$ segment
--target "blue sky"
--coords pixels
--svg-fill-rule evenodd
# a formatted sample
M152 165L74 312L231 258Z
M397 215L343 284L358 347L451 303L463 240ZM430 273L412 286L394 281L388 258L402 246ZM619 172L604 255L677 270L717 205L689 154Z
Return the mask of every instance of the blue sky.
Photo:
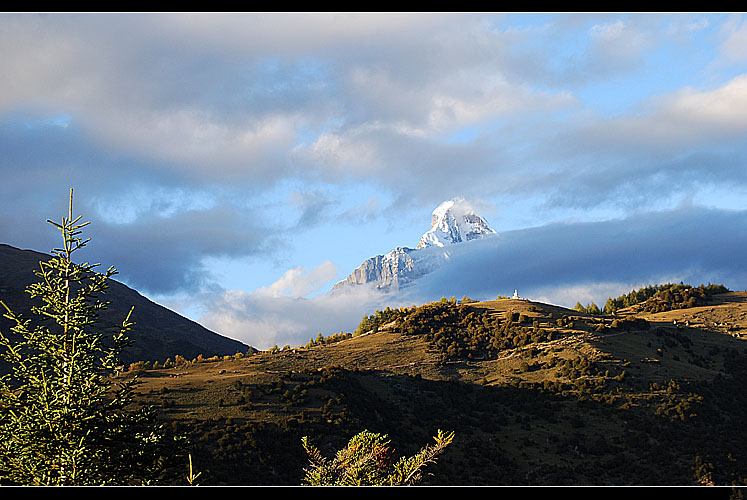
M431 211L443 200L462 195L501 233L546 228L539 233L550 239L560 223L603 234L592 222L636 221L636 241L652 243L663 213L707 213L714 239L730 233L747 208L747 25L744 14L520 13L421 14L371 13L188 14L4 14L0 16L0 173L0 242L45 252L58 244L44 220L65 214L68 187L75 188L77 212L92 221L86 258L119 268L121 281L219 332L261 347L305 343L311 330L327 333L351 328L377 299L362 296L333 304L322 295L367 258L400 246L414 246L429 226ZM581 282L570 284L548 275L543 283L528 278L548 301L601 300L664 277L731 278L730 286L743 289L742 274L700 266L697 273L681 270L605 275L601 264ZM735 269L747 268L738 248L733 249ZM492 292L512 293L514 284L499 284ZM741 240L723 239L737 248Z

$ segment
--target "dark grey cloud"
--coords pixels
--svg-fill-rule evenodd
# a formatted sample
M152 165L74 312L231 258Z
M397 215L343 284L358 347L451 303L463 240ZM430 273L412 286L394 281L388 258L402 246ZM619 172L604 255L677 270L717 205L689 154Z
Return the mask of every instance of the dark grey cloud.
M549 289L615 284L623 288L619 293L625 293L629 284L656 284L667 280L682 281L696 285L703 283L721 283L732 289L742 290L747 287L747 263L743 250L747 241L747 212L720 210L690 206L668 211L643 213L623 219L589 223L564 223L502 233L498 237L453 247L449 264L423 278L412 292L426 298L466 295L484 299L500 294L507 295L516 288L531 295ZM596 297L603 301L608 297Z
M296 191L291 194L291 202L299 213L295 227L302 230L312 228L319 224L326 222L331 213L331 209L335 204L330 195L320 190L305 190L301 191Z
M19 247L47 251L60 246L60 233L44 221L48 219L58 221L67 214L69 189L74 188L74 212L92 222L85 234L93 240L77 257L118 268L122 280L144 292L166 293L215 285L211 270L202 263L206 257L272 258L292 223L278 224L277 219L268 217L267 209L258 204L248 206L226 194L229 190L184 182L175 175L137 157L112 153L91 141L87 135L73 126L64 127L45 123L27 115L0 121L0 174L5 181L0 184L3 208L0 214L0 241ZM241 189L240 193L251 196L253 191Z
M218 286L210 269L204 266L203 260L207 257L266 258L281 244L281 236L272 232L264 223L263 216L252 221L252 213L227 206L219 206L211 209L185 211L169 216L149 214L130 224L92 224L90 235L96 242L94 255L117 268L123 280L135 288L152 293L166 293L182 290L197 290Z
M224 257L271 260L283 244L284 232L273 232L263 214L228 206L180 211L169 216L152 212L142 215L133 223L111 223L98 216L85 199L86 190L75 190L75 214L92 223L85 230L84 236L93 239L87 247L76 254L77 260L101 263L103 269L113 265L119 272L118 279L144 293L167 294L183 291L220 288L214 273L203 261L209 257ZM60 233L44 221L48 218L57 222L67 214L67 197L69 192L65 189L48 190L59 202L60 208L43 214L41 210L18 215L4 215L0 217L0 239L16 246L44 252L61 246Z

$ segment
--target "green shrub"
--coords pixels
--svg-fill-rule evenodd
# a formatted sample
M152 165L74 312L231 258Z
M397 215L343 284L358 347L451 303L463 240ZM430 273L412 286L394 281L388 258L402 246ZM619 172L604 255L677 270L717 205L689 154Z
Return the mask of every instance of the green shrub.
M302 444L310 460L310 467L305 470L306 474L304 480L306 484L314 486L347 485L375 486L390 485L411 485L420 481L422 468L428 464L435 462L435 458L454 440L454 432L446 433L440 430L434 438L436 444L426 446L411 458L403 457L394 462L388 436L370 432L366 430L353 437L344 449L339 451L331 462L323 457L317 448L310 444L308 437L302 437Z

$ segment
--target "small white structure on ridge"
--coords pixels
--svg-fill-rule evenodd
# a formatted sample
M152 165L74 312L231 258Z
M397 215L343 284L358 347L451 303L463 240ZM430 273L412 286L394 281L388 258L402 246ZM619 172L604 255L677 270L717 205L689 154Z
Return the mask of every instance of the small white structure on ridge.
M522 298L518 295L518 292L516 288L513 295L510 299L519 300Z

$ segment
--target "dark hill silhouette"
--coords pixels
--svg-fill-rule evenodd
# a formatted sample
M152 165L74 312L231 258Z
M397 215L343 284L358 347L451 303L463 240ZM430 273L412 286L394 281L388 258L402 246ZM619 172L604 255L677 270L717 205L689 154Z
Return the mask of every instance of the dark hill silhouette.
M204 356L232 355L238 352L246 352L250 347L238 341L224 337L146 298L136 291L115 280L109 280L109 286L103 299L112 302L100 317L102 330L116 329L134 305L134 310L130 319L136 323L128 335L135 343L124 350L121 359L126 363L142 360L161 362L178 354L190 359L200 354ZM39 280L33 271L39 268L39 261L51 259L51 255L29 250L22 250L6 244L0 244L0 299L13 311L35 322L38 318L29 311L33 301L25 290L28 285ZM2 316L0 320L0 329L6 336L10 334L11 322Z

